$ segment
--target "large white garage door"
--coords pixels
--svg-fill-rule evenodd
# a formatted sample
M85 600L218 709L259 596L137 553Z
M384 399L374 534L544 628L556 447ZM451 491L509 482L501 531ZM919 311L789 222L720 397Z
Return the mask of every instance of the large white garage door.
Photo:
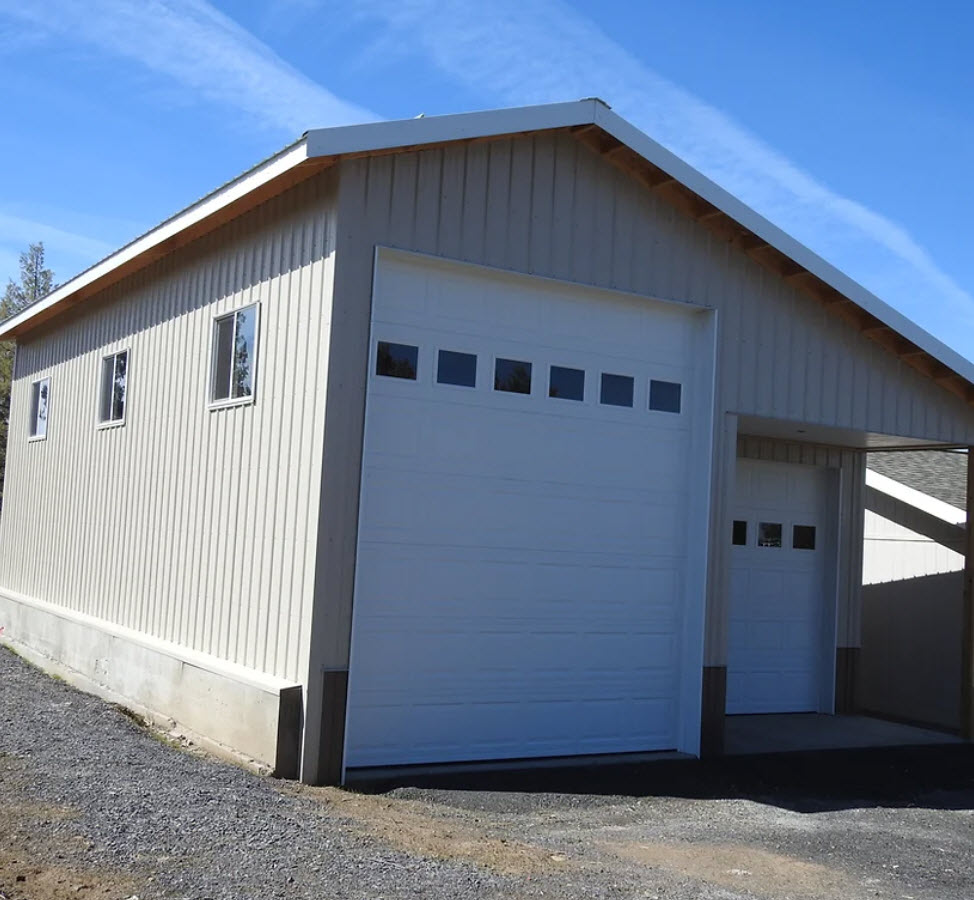
M830 519L830 471L809 466L738 459L732 541L731 584L728 642L727 713L823 712L823 698L829 694L823 680L829 677L827 642L833 631L827 618L834 615L834 579L829 575L834 539Z
M687 551L692 315L681 308L548 282L396 255L377 266L363 468L345 764L359 766L675 748Z

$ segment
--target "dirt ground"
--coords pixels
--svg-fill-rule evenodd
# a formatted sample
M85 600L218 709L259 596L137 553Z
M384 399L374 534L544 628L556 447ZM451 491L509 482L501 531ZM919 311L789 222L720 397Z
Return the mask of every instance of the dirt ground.
M403 772L394 780L362 782L355 789L317 788L265 778L169 744L115 709L43 675L5 651L0 653L0 900L204 900L377 898L596 898L678 900L970 900L974 895L974 748L964 745L744 758L706 763L686 761L422 776Z
M25 766L0 753L0 784L3 790L0 805L0 900L85 900L92 897L101 900L123 900L135 894L136 879L123 872L100 870L84 865L83 858L88 843L82 836L54 837L49 827L54 823L79 818L79 810L30 800L23 788L28 775Z

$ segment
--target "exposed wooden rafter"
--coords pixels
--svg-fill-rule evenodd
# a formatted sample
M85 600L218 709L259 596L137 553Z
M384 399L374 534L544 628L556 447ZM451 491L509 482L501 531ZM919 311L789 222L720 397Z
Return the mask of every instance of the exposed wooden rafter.
M829 314L841 318L865 337L892 353L904 364L918 371L969 404L974 405L974 387L963 377L917 346L801 265L688 188L679 181L645 159L594 124L571 129L575 137L587 147L712 232L716 237L738 248L751 259L784 280L788 285L815 299Z

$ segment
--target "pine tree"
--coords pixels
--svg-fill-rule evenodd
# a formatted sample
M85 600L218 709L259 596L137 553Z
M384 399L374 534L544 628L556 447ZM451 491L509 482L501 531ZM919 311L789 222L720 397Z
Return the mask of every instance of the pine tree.
M29 245L28 250L20 255L20 283L9 280L0 303L0 321L16 314L32 303L44 297L55 288L53 272L45 266L45 252L42 242ZM0 342L0 504L2 504L7 440L14 358L14 342Z

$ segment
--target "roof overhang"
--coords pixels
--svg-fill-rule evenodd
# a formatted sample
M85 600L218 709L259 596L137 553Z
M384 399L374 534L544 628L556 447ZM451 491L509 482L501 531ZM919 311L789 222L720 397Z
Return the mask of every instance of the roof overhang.
M840 427L809 422L769 418L752 415L738 415L737 431L740 436L752 438L769 438L775 440L805 443L834 448L870 451L926 450L939 450L958 449L957 444L930 441L918 438L873 432L860 429Z
M327 166L331 161L308 157L306 137L298 141L123 247L0 324L0 339L17 338L107 287L220 226Z
M341 159L404 152L433 145L465 143L564 129L611 163L796 288L804 292L876 343L969 403L974 404L974 365L616 114L598 98L574 102L367 124L308 131L300 140L143 235L0 325L0 339L16 338L113 283L208 232Z

